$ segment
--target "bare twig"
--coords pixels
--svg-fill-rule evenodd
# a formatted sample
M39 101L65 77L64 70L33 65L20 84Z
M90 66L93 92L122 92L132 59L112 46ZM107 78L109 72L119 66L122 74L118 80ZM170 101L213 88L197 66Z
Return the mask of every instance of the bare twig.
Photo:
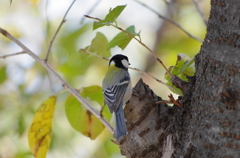
M26 51L23 51L19 52L11 54L0 56L0 58L3 58L4 59L11 56L14 56L22 54L26 54Z
M52 45L58 33L62 26L66 21L66 19L65 19L69 11L75 2L77 0L73 0L73 1L66 12L62 20L55 33L51 41L50 40L50 45L49 45L45 59L46 63L48 60L48 59Z
M155 103L157 104L161 104L168 103L166 104L171 104L173 103L169 100L162 100L157 102Z
M158 82L166 86L174 92L179 95L182 95L172 87L168 85L164 82L149 74L136 68L134 68L128 67L131 69L139 72L151 78L152 78Z
M82 96L65 81L59 76L56 72L48 63L41 59L27 47L18 40L5 30L0 27L0 32L1 34L14 42L20 47L30 56L38 62L43 66L54 76L61 82L63 87L67 89L77 100L83 104L83 106L99 119L103 124L106 127L110 130L110 132L114 133L114 131L110 124L104 119L106 118L101 117L99 113L85 100Z
M207 20L206 20L202 11L199 6L198 2L196 0L192 0L192 1L196 8L202 19L205 24L206 26L207 24Z
M130 33L119 27L115 25L110 23L109 25L110 25L129 35L129 36L133 38L137 41L151 53L155 58L163 67L166 71L171 77L173 76L166 67L163 63L161 59L157 57L157 55L148 47L142 42L133 35ZM86 15L85 16L85 17L96 20L101 21L101 19L93 17Z
M155 14L159 16L159 18L160 18L168 22L177 27L185 33L190 37L202 43L203 41L203 40L193 35L186 30L180 25L176 22L159 14L159 13L150 7L143 3L139 1L135 0L135 1L144 6L148 9L155 13Z
M155 103L158 104L165 104L165 103L177 105L178 107L183 108L183 105L180 103L178 99L176 101L174 98L171 93L169 96L168 94L168 96L170 100L162 100Z
M97 57L103 59L107 61L110 61L108 58L101 56L95 53L89 52L88 50L84 49L79 49L86 53Z
M178 93L180 92L177 91L172 87L168 85L162 81L151 75L147 73L136 68L129 67L129 69L131 69L139 72L151 78L152 78L158 82L166 86L174 92L179 95L182 95ZM103 59L107 61L109 61L109 59L96 54L88 51L85 49L81 49L82 51L86 53L97 57Z
M101 1L102 0L98 0L98 2L97 0L86 14L91 14L94 9L98 6ZM80 24L83 24L85 19L83 16L81 20L80 19Z

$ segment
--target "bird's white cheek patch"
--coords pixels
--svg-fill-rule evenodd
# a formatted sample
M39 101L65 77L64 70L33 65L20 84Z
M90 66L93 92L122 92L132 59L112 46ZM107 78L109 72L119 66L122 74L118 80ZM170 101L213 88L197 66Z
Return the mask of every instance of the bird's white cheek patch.
M129 62L125 59L121 60L121 61L124 67L128 68L129 64Z

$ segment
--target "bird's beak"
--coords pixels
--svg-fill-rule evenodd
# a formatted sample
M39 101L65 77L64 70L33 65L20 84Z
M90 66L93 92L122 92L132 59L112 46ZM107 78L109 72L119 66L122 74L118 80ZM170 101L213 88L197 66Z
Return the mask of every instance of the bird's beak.
M132 65L130 63L127 65Z

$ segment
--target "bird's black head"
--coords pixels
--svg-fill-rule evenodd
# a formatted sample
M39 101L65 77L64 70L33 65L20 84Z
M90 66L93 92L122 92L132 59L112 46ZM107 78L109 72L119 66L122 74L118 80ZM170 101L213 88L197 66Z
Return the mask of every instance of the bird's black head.
M109 66L115 64L116 67L121 68L127 70L129 65L130 65L129 60L128 62L128 57L121 54L116 54L118 55L115 55L111 58L109 62Z

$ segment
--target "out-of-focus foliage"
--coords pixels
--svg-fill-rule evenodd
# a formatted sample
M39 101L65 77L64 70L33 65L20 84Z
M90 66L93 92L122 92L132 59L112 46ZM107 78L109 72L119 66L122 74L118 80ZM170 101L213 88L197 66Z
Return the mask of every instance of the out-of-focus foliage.
M128 4L120 16L112 15L117 18L118 24L122 28L126 28L134 24L137 29L141 30L141 38L143 42L156 52L161 59L168 66L176 64L176 57L179 52L183 52L192 58L199 50L201 43L187 36L180 30L168 23L164 22L148 9L140 5L134 1L117 1L107 0L94 7L93 12L87 13L93 5L94 1L76 1L73 8L70 11L65 22L53 44L49 58L49 64L74 88L79 89L93 85L101 85L102 80L107 69L107 62L96 57L87 55L83 52L79 52L79 49L84 47L90 43L95 43L94 38L102 39L103 45L97 44L95 46L106 46L106 40L113 39L116 34L119 33L117 29L110 27L102 27L97 30L99 33L92 31L92 26L93 20L87 19L83 25L78 24L85 14L100 18L105 17L105 13L112 7L123 4ZM28 130L38 107L47 97L58 93L63 89L61 83L50 75L43 67L27 55L19 55L0 60L0 150L0 157L33 158L28 145ZM0 1L0 27L6 29L13 35L19 39L35 53L44 59L50 42L57 28L71 1L45 0L18 0L12 1L11 6L7 0ZM109 131L105 130L93 141L72 128L66 117L64 104L70 93L59 93L55 108L52 130L52 139L47 157L50 158L60 157L65 158L88 158L92 157L99 158L104 157L121 158L118 146L109 141L114 137ZM205 28L198 13L190 1L186 1L179 3L170 3L166 6L163 1L156 0L149 2L144 2L163 15L172 19L179 23L191 33L201 38L205 36ZM124 53L128 56L132 66L143 70L149 66L148 72L157 77L163 80L165 73L159 65L149 60L150 54L136 42L132 40L123 52L116 47L111 49L112 53ZM164 87L153 80L130 70L133 83L134 84L138 81L139 77L143 77L145 82L158 94L165 99L169 91ZM0 35L0 56L21 51L21 49L12 42ZM198 3L206 15L209 11L209 2L205 0ZM96 109L100 108L99 103L92 101L90 96L88 100ZM103 116L110 118L109 110L105 107ZM105 52L104 57L110 57L110 52ZM101 35L105 33L105 38Z
M6 66L2 66L1 68L0 66L0 84L1 84L7 79Z
M54 115L55 104L56 102L57 97L55 96L51 96L41 104L39 108L37 110L34 116L33 121L29 129L28 134L28 139L30 148L33 154L36 158L45 158L47 154L47 152L50 146L52 130L52 122Z

